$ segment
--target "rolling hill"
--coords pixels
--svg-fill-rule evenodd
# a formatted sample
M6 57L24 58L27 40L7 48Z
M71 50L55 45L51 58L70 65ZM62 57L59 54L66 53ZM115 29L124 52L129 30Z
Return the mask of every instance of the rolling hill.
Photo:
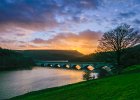
M25 51L21 50L17 52L20 52L24 55L30 57L31 57L37 60L68 60L73 59L77 57L80 57L85 56L79 52L75 50L23 50Z

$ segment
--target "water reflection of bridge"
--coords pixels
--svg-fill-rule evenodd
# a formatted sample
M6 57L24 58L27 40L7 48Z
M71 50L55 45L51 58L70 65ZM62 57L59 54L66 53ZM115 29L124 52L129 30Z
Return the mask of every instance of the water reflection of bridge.
M111 66L111 65L106 63L100 62L75 62L61 61L38 61L36 64L36 65L46 67L62 68L76 69L80 70L78 69L86 69L91 70L105 66Z

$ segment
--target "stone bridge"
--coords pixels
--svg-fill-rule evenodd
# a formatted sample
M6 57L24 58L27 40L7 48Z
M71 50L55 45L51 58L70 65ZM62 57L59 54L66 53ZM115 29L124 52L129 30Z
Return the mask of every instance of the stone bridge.
M45 67L59 68L63 68L74 69L79 69L77 70L84 69L92 70L105 66L112 67L112 65L107 63L99 62L75 62L61 61L39 61L35 63L37 64L35 65Z

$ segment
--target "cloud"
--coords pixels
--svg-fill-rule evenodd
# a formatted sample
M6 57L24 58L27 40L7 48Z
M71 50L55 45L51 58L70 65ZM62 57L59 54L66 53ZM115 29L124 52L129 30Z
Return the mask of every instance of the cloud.
M27 45L19 45L19 47L23 48L27 47Z
M16 36L25 36L25 34L19 33L17 33Z
M39 38L34 38L36 39L32 40L33 43L38 44L42 44L47 43L47 41Z
M0 23L5 22L3 23L8 22L13 22L30 23L34 22L41 23L39 22L43 23L44 21L43 19L47 19L45 21L50 21L50 20L51 14L52 16L51 12L53 12L53 10L57 9L57 5L53 4L52 5L50 0L42 0L44 1L40 0L19 0L12 3L7 2L7 0L0 0L2 1L1 4L0 8L1 12L2 12L4 13L0 14ZM48 15L48 18L45 18L44 14L49 14L50 16L50 18Z
M0 26L4 27L2 28L0 28L1 31L5 31L7 29L11 28L11 26L14 27L21 27L26 29L35 30L42 30L44 28L48 28L55 27L57 24L56 20L54 18L55 9L56 10L58 9L56 4L51 4L51 1L47 0L15 0L11 0L12 2L12 3L7 0L1 0L0 9Z
M17 41L15 40L10 40L2 39L1 38L0 43L13 43Z
M131 11L129 12L123 12L119 13L119 16L121 17L128 18L133 17L137 14L136 13Z
M90 7L94 7L95 9L98 3L97 0L58 0L60 1L54 0L1 0L0 9L0 23L1 25L8 24L10 23L15 25L16 26L20 26L26 28L31 28L35 29L38 28L51 27L55 27L59 24L55 17L63 15L67 15L71 16L76 15L80 13L81 13L82 9L87 9ZM75 20L75 18L71 18L74 20Z
M29 47L32 48L36 48L37 50L38 46L33 45L29 44L30 45L19 45L20 49L24 49Z
M60 33L55 36L51 39L46 40L39 38L37 38L31 41L31 43L34 43L34 45L42 44L47 45L43 47L44 49L48 48L46 49L70 49L77 50L83 53L88 54L94 52L94 50L95 50L97 46L98 40L100 38L100 34L99 32L95 32L90 30L86 30L77 34L73 33Z
M67 28L71 29L70 25L71 25L78 24L82 26L81 23L86 25L86 24L90 23L95 26L94 30L96 30L98 26L97 24L100 24L101 28L100 30L104 30L105 29L102 29L106 27L106 23L112 23L109 25L113 25L113 23L105 20L106 18L113 19L114 15L113 13L115 13L120 17L130 18L131 17L137 14L137 12L135 9L131 10L127 7L129 3L126 3L126 0L122 1L118 0L118 1L98 0L1 0L0 7L0 34L4 33L4 35L7 31L7 29L13 29L17 27L20 27L24 29L35 31L40 31L45 30L46 32L47 28L49 32L52 28L52 30L55 30L55 28L60 28L64 30L65 28L63 27L69 27ZM124 10L120 13L121 6L124 7ZM118 12L112 11L116 8ZM137 3L138 2L134 2L134 7ZM122 19L118 17L117 21ZM8 33L12 34L14 33L10 32ZM125 9L128 8L127 12ZM120 3L122 4L120 7ZM109 15L112 14L111 16Z
M32 34L38 32L43 32L55 30L59 29L62 31L66 29L69 30L71 30L71 26L73 27L75 23L84 22L88 21L88 19L84 17L81 18L81 13L82 15L83 11L91 9L95 9L97 8L99 4L98 0L1 0L0 3L0 35L7 35L7 39L9 35L12 36L23 37L28 35L29 36L28 34Z
M140 20L139 19L135 19L133 22L136 24L140 24Z

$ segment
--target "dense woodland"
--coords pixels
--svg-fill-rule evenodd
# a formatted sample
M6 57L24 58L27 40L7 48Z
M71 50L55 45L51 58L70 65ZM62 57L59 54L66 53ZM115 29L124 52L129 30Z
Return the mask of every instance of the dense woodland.
M18 52L12 50L4 49L0 48L0 70L4 70L19 69L27 69L32 68L30 67L34 65L34 60L33 62L32 58L26 57L22 54Z

